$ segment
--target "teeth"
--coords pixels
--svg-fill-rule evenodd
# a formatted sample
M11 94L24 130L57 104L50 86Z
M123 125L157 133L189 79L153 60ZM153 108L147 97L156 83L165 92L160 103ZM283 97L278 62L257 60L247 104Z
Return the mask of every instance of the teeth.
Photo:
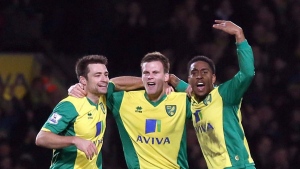
M200 82L196 84L198 85L196 86L204 86L204 83Z
M156 83L150 82L148 82L148 85L154 85Z

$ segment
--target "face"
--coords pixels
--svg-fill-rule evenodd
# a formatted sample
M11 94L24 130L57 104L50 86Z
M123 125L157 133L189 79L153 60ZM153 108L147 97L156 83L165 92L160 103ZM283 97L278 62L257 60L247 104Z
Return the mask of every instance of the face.
M91 94L98 96L102 95L107 93L108 81L109 83L108 71L105 65L103 64L89 64L88 66L89 72L87 75L88 78L86 80L85 78L81 76L81 83L83 83L85 85L88 95Z
M189 76L188 80L190 85L191 85L193 92L198 100L198 101L202 101L213 89L214 88L213 85L215 82L216 78L215 74L213 74L211 69L209 66L209 64L203 61L198 61L191 64L189 72Z
M164 73L163 64L159 61L154 61L150 62L147 62L142 64L142 80L147 94L150 100L155 101L157 101L165 93L164 90L164 85L167 80L168 82L169 75L168 73Z

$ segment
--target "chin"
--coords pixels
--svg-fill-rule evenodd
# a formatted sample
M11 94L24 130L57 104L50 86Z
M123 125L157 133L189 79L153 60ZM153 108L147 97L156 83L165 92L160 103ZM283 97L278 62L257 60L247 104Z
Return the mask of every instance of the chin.
M107 91L99 91L98 93L101 95L103 95L107 93Z
M195 95L198 97L205 97L207 95L203 92L195 92Z

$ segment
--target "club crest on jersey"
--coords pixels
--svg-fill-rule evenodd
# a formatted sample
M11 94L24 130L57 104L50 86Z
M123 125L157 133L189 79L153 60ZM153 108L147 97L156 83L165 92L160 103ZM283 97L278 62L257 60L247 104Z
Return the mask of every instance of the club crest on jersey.
M203 102L206 106L211 103L212 99L212 97L210 93L209 95L207 95L205 99L204 98Z
M101 103L99 103L101 109L104 114L106 114L106 110L104 105L101 101Z
M166 105L165 107L166 111L169 116L173 116L176 112L176 108L177 109L176 105Z
M55 112L54 112L50 118L48 120L49 123L52 124L58 124L59 120L63 117L62 116Z

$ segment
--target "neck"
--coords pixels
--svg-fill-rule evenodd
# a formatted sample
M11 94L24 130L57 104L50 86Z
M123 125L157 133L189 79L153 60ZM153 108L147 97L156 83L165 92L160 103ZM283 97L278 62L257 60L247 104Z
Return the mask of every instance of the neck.
M150 95L148 94L146 95L149 100L153 102L155 102L161 99L162 97L165 93L165 91L162 92L158 94L154 94Z
M98 104L100 96L95 95L90 93L87 93L87 98L89 98L93 103Z
M198 103L204 100L206 96L195 96L195 99Z

